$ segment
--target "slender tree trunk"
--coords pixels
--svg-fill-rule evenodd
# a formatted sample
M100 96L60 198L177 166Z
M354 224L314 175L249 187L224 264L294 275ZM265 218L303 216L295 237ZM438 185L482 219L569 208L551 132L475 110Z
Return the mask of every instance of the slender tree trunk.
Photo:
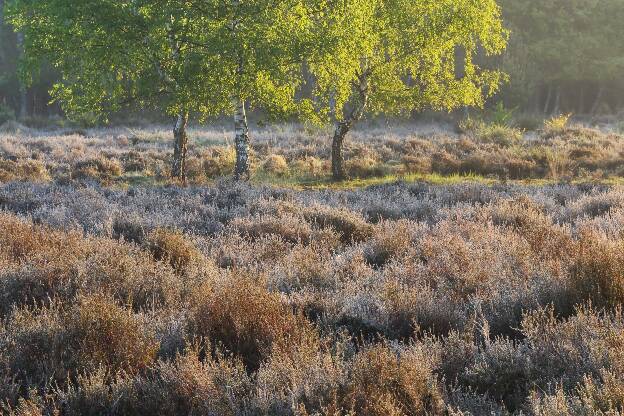
M348 133L355 123L361 119L367 106L369 93L368 88L368 83L369 71L366 71L358 77L357 90L357 98L353 104L353 108L347 114L343 120L337 122L332 142L332 176L334 181L340 181L346 179L346 173L344 165L344 159L342 151L345 138Z
M345 180L346 176L346 172L344 166L344 159L342 151L344 140L351 127L351 123L344 121L342 122L337 122L332 142L332 176L335 181Z
M235 180L249 180L250 176L249 155L249 147L250 142L248 125L247 120L245 104L244 100L239 99L236 104L236 109L234 117L235 127L235 138L236 160L234 175Z
M604 86L600 86L596 99L592 107L591 111L591 115L595 115L597 112L602 102L605 90Z
M172 177L186 183L186 157L187 153L188 137L186 129L188 121L188 113L182 111L178 116L173 130L174 140L174 152L172 170Z
M544 114L548 114L548 110L549 110L551 103L553 91L552 85L549 85L548 87L546 100L545 103L543 112Z
M24 83L20 81L19 109L19 113L18 115L20 119L25 119L28 115L28 108L27 87ZM21 32L17 32L17 42L18 50L21 57L24 53L24 34Z

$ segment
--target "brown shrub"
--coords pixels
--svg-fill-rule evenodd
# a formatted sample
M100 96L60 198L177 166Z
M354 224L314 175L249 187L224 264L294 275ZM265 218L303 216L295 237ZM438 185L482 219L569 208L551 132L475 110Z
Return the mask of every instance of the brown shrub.
M229 225L239 233L252 239L256 240L269 235L274 235L278 236L287 242L294 243L302 242L307 244L316 239L331 237L330 233L325 233L313 230L311 226L300 218L287 215L283 215L279 217L267 216L261 216L249 218L236 218Z
M435 415L444 414L444 403L441 391L424 354L414 351L405 351L400 354L383 345L379 345L366 348L357 354L354 360L345 393L343 398L344 408L349 409L356 414L375 415L418 415L422 414Z
M389 173L388 169L381 164L373 157L365 155L357 156L351 158L345 162L345 170L348 177L363 178L377 177L386 175Z
M50 180L50 175L45 165L41 161L35 160L16 161L4 160L0 160L0 182L6 182L16 180L27 180L37 182L46 181Z
M539 206L526 196L521 196L514 199L503 201L492 208L491 217L495 225L510 227L528 241L534 251L547 260L554 260L569 255L574 246L569 230L553 223L552 219L543 213Z
M256 370L268 356L274 343L293 343L311 329L305 319L293 313L280 299L279 295L267 292L261 284L246 277L233 276L227 281L222 283L213 289L204 289L201 296L197 301L197 307L193 319L196 334L209 338L217 347L222 347L240 357L250 371Z
M186 161L186 175L188 180L195 183L199 183L203 181L206 177L206 172L204 168L204 162L200 158L194 157L189 157Z
M580 301L591 299L596 305L613 306L624 303L624 242L620 239L614 241L589 230L583 230L579 237L578 244L578 250L574 257L571 273L571 279L573 290Z
M327 173L328 169L326 162L313 156L307 156L306 158L298 159L291 163L291 170L297 174L306 177L317 178L321 177Z
M203 262L204 258L202 254L182 233L159 228L149 233L146 240L146 245L156 260L169 262L176 271L182 272L198 264Z
M121 165L117 160L101 157L75 163L73 166L71 176L74 179L109 179L120 176L123 172L123 169Z
M370 224L360 215L348 210L344 209L326 207L318 205L307 209L304 209L302 213L305 219L310 222L319 227L332 229L341 235L341 240L346 244L363 241L371 237L373 233L374 227Z
M445 151L441 151L433 154L431 158L432 162L431 163L432 171L438 173L447 175L457 173L460 171L461 166L461 162L454 156Z
M82 368L95 369L102 364L114 373L118 371L131 372L144 370L154 362L159 347L158 343L153 336L147 333L143 322L126 309L119 306L110 298L100 295L93 295L81 298L77 306L68 316L70 344L77 348L77 361Z
M77 233L64 233L52 230L48 227L36 226L18 218L13 215L0 213L0 229L3 231L0 234L0 253L5 253L11 259L16 262L21 261L40 252L44 253L49 252L58 254L68 249L74 251L76 257L80 257L85 251L81 249L81 244L82 236Z
M209 178L213 178L230 175L234 170L236 158L235 152L233 148L214 148L208 156L204 159L203 164L205 175Z
M412 237L411 233L413 226L407 221L403 220L398 222L385 223L381 224L382 231L376 233L364 248L364 256L367 262L374 267L382 267L386 264L393 258L405 252L410 248Z
M279 176L283 176L287 174L289 170L288 164L284 156L277 154L270 154L262 163L262 168L264 172L274 175Z
M85 238L77 233L64 233L25 223L9 215L0 217L0 224L6 232L0 235L0 259L4 253L8 258L8 266L0 272L0 311L7 312L15 305L46 302L51 296L68 302L78 293L106 293L137 308L157 304L172 304L179 300L179 288L177 280L169 267L154 261L151 256L137 247L102 238Z
M425 156L418 156L406 155L401 158L401 163L403 164L403 168L406 173L415 174L426 174L431 172L432 168L432 162L430 158Z

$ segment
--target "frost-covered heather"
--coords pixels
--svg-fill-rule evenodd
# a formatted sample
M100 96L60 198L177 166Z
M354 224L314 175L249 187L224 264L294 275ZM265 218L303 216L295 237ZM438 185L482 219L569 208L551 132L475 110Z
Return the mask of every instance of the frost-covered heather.
M619 306L624 299L624 187L556 185L537 187L470 183L448 186L398 183L350 191L301 191L221 182L209 187L133 187L122 190L91 185L12 182L0 186L0 351L0 391L7 413L24 414L269 414L273 415L504 414L617 414L624 407L624 320Z
M380 122L362 126L350 135L346 150L348 176L362 178L410 174L474 174L503 179L524 179L539 178L560 179L573 178L596 179L622 176L624 172L624 141L620 134L577 126L554 131L546 130L524 134L518 129L481 124L465 127L460 134L450 126L442 124L384 124ZM0 183L13 180L116 183L141 180L163 182L168 181L172 148L170 128L158 126L135 128L33 130L17 126L0 131ZM320 179L329 175L330 131L293 124L254 127L252 161L255 172L265 175L301 179ZM213 125L209 127L197 127L190 130L188 177L191 183L200 183L231 174L235 157L231 139L233 135L228 126Z

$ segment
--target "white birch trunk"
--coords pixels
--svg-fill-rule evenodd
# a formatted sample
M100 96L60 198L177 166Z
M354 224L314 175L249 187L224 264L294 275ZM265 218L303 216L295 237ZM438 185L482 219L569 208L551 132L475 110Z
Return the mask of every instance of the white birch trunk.
M188 138L186 128L188 121L188 114L182 111L178 116L173 130L174 140L174 153L172 169L172 177L184 182L186 181L186 159Z
M234 117L235 129L236 162L234 176L236 180L246 179L247 181L250 177L249 158L249 145L250 141L249 136L249 132L246 113L245 100L239 99L236 103L236 108Z

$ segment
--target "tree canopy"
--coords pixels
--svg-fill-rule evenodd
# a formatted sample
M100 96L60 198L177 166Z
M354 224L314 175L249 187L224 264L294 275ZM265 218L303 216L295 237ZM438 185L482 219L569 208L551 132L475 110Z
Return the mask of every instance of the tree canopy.
M336 2L324 20L322 28L324 40L332 47L319 49L310 62L310 68L316 80L316 94L320 117L334 118L337 124L333 142L333 175L338 179L344 176L341 153L342 141L352 125L360 119L365 111L375 114L409 115L412 111L427 108L447 110L466 105L481 106L485 97L495 92L504 76L500 71L480 68L473 59L480 49L487 55L500 53L505 49L507 33L503 27L498 6L494 0L425 0L416 2L405 0L348 0Z

